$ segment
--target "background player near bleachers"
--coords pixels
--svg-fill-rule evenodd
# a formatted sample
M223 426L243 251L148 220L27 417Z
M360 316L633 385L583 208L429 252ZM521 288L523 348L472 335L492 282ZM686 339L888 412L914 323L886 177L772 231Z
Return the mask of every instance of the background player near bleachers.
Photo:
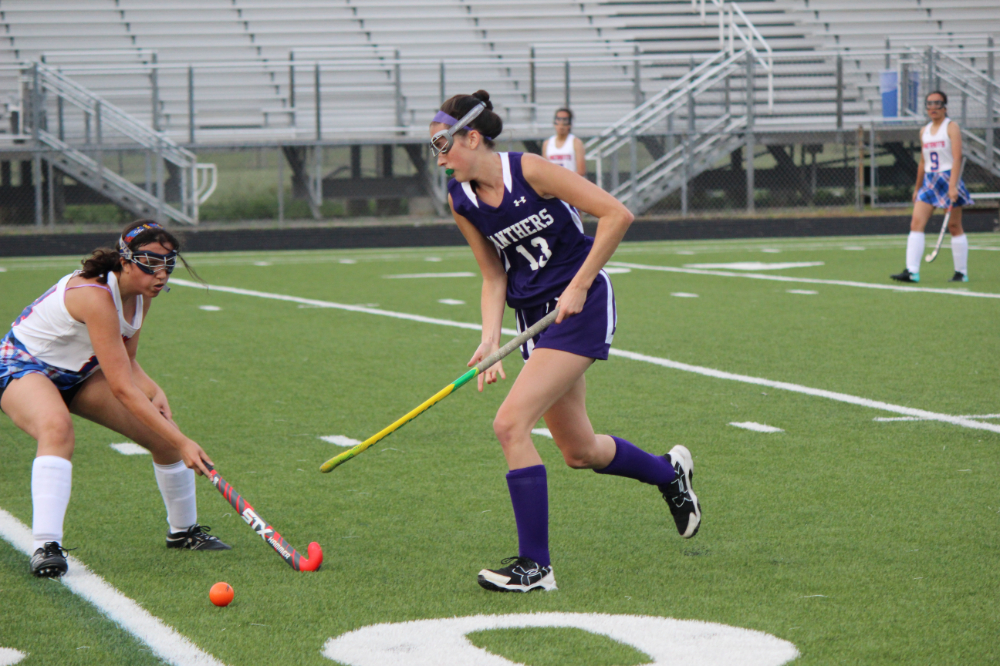
M584 144L580 139L571 133L573 121L573 112L567 108L558 108L555 113L553 121L556 133L543 144L543 156L555 163L570 169L583 176L587 176Z
M914 207L907 244L906 267L901 273L892 275L892 279L903 282L919 282L925 242L925 228L935 208L948 208L947 222L951 236L951 245L955 272L950 282L968 282L968 241L962 226L962 208L973 203L965 184L961 179L963 162L962 137L958 124L950 120L947 113L947 97L941 90L928 93L925 102L926 111L931 121L921 129L922 152L913 197Z

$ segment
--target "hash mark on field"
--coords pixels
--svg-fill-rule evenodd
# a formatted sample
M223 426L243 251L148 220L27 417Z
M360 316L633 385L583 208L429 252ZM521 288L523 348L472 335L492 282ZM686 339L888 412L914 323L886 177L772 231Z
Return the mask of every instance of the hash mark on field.
M465 301L454 299L447 298L443 299L439 299L438 302L442 304L449 305L464 305Z
M361 443L360 441L343 435L332 435L330 436L320 436L319 439L335 445L347 448L353 447Z
M612 348L609 354L667 368L715 378L784 390L790 392L833 400L838 402L910 416L921 417L967 428L1000 433L1000 426L969 419L894 404L792 383L733 373L675 361L669 359ZM333 302L224 286L208 285L212 289L221 292L295 303L313 304L321 307L375 315L408 321L458 328L481 334L482 328L481 324L443 319L408 313L372 309ZM752 277L793 281L817 282L818 281L765 275L749 276L732 273L718 273L725 276ZM196 287L203 288L201 283L180 279L173 281L178 286ZM709 272L638 265L630 265L635 267L713 274ZM501 333L508 336L517 336L516 330L503 328ZM963 295L975 295L1000 298L1000 294L967 293ZM883 285L867 285L863 283L851 283L862 286L883 287ZM944 290L929 290L947 293L960 293ZM901 287L886 287L892 289L908 289Z
M458 278L475 277L474 273L466 271L461 272L441 273L418 273L406 274L384 275L383 278L388 279L409 279L432 278Z
M202 305L198 308L204 311L220 311L221 307L213 305Z
M135 443L126 442L124 443L113 443L108 446L123 455L147 455L151 454L148 450Z
M427 262L441 262L443 258L437 257L429 256L424 259Z
M549 429L545 428L536 428L531 431L532 435L533 434L546 437L552 439L554 439Z
M753 431L767 433L786 432L782 429L755 422L730 422L728 425Z
M813 290L807 290L791 289L786 291L786 293L794 294L807 295L816 295L820 292Z
M353 259L340 259L338 263L348 265L357 263L357 261Z
M0 666L12 666L23 660L28 655L12 648L0 648ZM0 269L1 273L4 269Z
M699 296L698 294L683 292L676 292L671 294L671 296L682 298L698 298Z
M841 249L848 251L863 251L867 248L860 246L846 246Z
M262 267L271 266L272 264L271 262L265 261L254 261L253 265Z
M617 267L604 267L604 272L608 274L621 274L630 273L631 269L627 268Z
M105 581L102 577L89 570L80 560L71 555L67 557L69 564L69 572L57 580L66 586L69 590L94 606L104 615L151 649L153 653L167 663L177 666L223 666L222 662L200 649L188 639ZM7 511L0 509L0 537L28 557L32 552L33 537L30 529Z

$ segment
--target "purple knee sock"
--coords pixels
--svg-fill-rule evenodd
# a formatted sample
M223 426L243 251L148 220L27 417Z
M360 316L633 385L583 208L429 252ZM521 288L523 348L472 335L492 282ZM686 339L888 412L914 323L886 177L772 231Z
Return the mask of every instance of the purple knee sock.
M520 556L530 558L543 567L550 565L548 542L548 505L546 471L543 464L510 471L506 477L515 516L518 534Z
M655 485L662 485L672 482L676 477L675 471L665 458L647 453L625 440L618 437L612 436L616 446L616 453L610 464L606 468L594 470L598 473L621 476L638 480L644 483Z

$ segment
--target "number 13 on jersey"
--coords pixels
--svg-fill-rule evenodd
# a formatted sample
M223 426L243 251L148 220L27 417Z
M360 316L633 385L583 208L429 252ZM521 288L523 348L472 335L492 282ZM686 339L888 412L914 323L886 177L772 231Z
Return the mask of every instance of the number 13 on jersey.
M530 265L532 271L537 271L540 267L544 267L552 256L552 252L545 238L539 236L534 238L530 242L531 245L541 250L541 256L536 260L532 253L522 244L517 245L515 249L520 254L526 258Z

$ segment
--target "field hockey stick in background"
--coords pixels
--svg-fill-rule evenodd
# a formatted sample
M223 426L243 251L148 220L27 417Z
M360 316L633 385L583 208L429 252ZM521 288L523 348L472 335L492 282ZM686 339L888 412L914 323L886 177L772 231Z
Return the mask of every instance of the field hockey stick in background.
M954 202L947 209L934 250L924 257L926 263L934 262L940 250L946 230L947 230ZM963 156L959 172L958 182L960 183L966 162Z
M489 368L526 342L540 333L556 320L558 309L550 313L523 332L423 403L387 427L363 442L325 462L319 469L326 474L348 460L358 455L373 445L391 434L439 402L472 379Z
M246 502L232 486L219 475L212 465L207 465L210 472L210 479L216 488L230 503L248 525L266 542L296 571L316 571L322 563L323 557L322 549L318 543L313 542L308 545L308 557L304 557L288 544L278 532L261 518L250 504Z

